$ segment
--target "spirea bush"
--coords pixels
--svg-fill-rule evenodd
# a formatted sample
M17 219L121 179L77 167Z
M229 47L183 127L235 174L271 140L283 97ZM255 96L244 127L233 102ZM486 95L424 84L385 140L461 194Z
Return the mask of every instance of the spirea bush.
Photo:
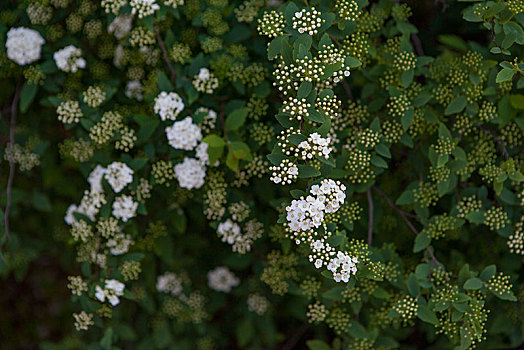
M0 127L2 196L0 273L3 279L0 348L87 349L465 349L521 348L524 343L524 212L524 49L524 4L523 0L406 2L390 0L269 0L25 0L0 3Z

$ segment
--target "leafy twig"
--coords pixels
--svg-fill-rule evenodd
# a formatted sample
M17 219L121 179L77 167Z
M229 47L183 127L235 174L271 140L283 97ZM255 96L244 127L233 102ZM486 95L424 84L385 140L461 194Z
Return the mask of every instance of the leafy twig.
M5 234L8 239L9 237L9 215L11 203L11 191L13 183L14 178L15 168L13 156L13 149L15 142L15 130L17 107L20 96L22 86L22 82L20 80L17 85L11 107L11 113L9 133L9 166L9 174L6 192L6 206L4 214L4 218Z

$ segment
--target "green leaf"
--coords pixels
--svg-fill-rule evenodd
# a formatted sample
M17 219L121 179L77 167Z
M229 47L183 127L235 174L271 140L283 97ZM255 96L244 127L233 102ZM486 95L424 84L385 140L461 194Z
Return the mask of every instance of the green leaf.
M427 323L434 324L432 325L437 325L439 321L438 320L434 311L433 311L428 307L423 305L419 305L418 307L417 314L418 318Z
M445 111L445 115L448 115L460 113L466 106L467 105L467 101L465 96L461 96L454 99L453 99L447 107Z
M413 81L414 75L414 69L409 69L409 70L402 73L401 76L401 81L405 89L406 88L410 86Z
M428 247L431 243L431 239L427 234L425 230L424 230L416 236L414 245L413 250L414 253L417 253L423 250Z
M335 301L340 301L342 298L342 292L347 288L342 286L336 286L338 287L334 287L327 291L322 294L322 296L323 298Z
M38 85L29 84L28 82L25 82L22 88L20 96L20 112L25 113L36 95L37 89L38 89Z
M464 283L464 289L471 290L477 290L481 288L483 284L481 280L478 278L474 277L469 279Z
M395 204L400 205L412 204L414 201L414 197L413 190L411 189L407 189L409 190L404 191L400 196L395 202Z
M210 134L203 138L202 142L208 143L207 144L211 147L223 147L226 143L224 139L219 136L215 134Z
M235 141L230 143L230 150L236 158L241 159L248 161L251 161L252 159L251 151L249 147L246 143L238 141Z
M163 72L157 72L158 83L157 85L160 91L166 91L168 92L173 91L173 86L169 79L167 77Z
M236 330L236 334L238 341L238 345L242 347L245 347L253 338L255 334L255 330L253 324L253 322L249 319L244 319L239 325Z
M305 81L303 82L302 82L297 92L297 98L301 99L307 97L311 91L312 89L312 83L310 82Z
M298 165L299 173L299 178L309 178L319 176L321 175L320 171L315 168L311 166L305 165Z
M106 350L110 350L112 346L112 342L113 330L110 326L106 330L104 335L100 341L100 345L102 349Z
M496 273L497 269L495 265L490 265L486 267L483 270L480 275L480 279L485 282L486 282L493 277Z
M358 322L354 320L351 320L348 325L347 332L352 336L359 339L363 339L368 337L367 331L366 330L364 326Z
M272 60L280 54L281 54L282 48L282 41L286 39L282 36L279 36L271 41L268 46L268 54L267 56L269 60Z
M309 340L305 342L309 350L331 350L331 347L323 341L319 340Z
M508 81L512 79L515 73L516 72L512 69L503 68L497 75L496 78L496 82L498 83Z
M420 293L420 289L417 278L416 277L414 273L411 273L408 278L407 283L407 287L409 292L412 297L416 297Z
M388 168L388 164L387 163L384 159L377 155L373 155L371 158L371 163L376 166L379 167L384 168Z
M226 118L225 123L225 127L227 131L235 130L237 129L244 124L247 116L250 110L246 107L238 109L237 109L230 113Z
M520 94L516 94L514 95L510 95L510 102L512 107L516 109L524 109L524 95Z

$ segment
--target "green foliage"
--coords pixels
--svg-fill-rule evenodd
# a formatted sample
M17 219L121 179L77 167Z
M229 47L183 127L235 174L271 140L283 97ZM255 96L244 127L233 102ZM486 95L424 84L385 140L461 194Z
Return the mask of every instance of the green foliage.
M441 2L413 2L414 8L394 0L355 0L269 3L264 1L186 0L140 1L32 0L22 2L6 1L0 15L0 144L2 148L0 219L9 223L0 227L0 274L6 287L0 301L8 313L0 318L6 348L268 349L307 348L312 350L424 348L432 349L515 348L523 346L524 175L522 141L524 134L524 1L460 0L450 6ZM42 47L33 60L15 51L33 35L29 48ZM46 41L38 44L33 32L9 42L18 27L31 28ZM63 294L64 284L71 292L71 298Z

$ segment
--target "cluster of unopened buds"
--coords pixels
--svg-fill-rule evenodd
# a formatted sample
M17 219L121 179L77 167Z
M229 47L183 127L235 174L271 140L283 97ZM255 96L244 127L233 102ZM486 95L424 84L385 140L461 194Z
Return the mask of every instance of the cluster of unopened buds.
M193 85L197 91L210 94L218 87L219 83L217 78L206 68L201 68L198 75L194 77Z
M293 120L295 118L300 121L304 117L308 117L309 115L308 108L310 108L312 104L307 103L306 98L298 99L294 97L290 97L289 99L285 101L283 105L282 112L290 114L290 120Z
M269 170L272 171L272 175L269 179L276 184L288 185L292 183L297 180L298 176L298 167L292 162L288 159L284 159L279 165L270 167Z

